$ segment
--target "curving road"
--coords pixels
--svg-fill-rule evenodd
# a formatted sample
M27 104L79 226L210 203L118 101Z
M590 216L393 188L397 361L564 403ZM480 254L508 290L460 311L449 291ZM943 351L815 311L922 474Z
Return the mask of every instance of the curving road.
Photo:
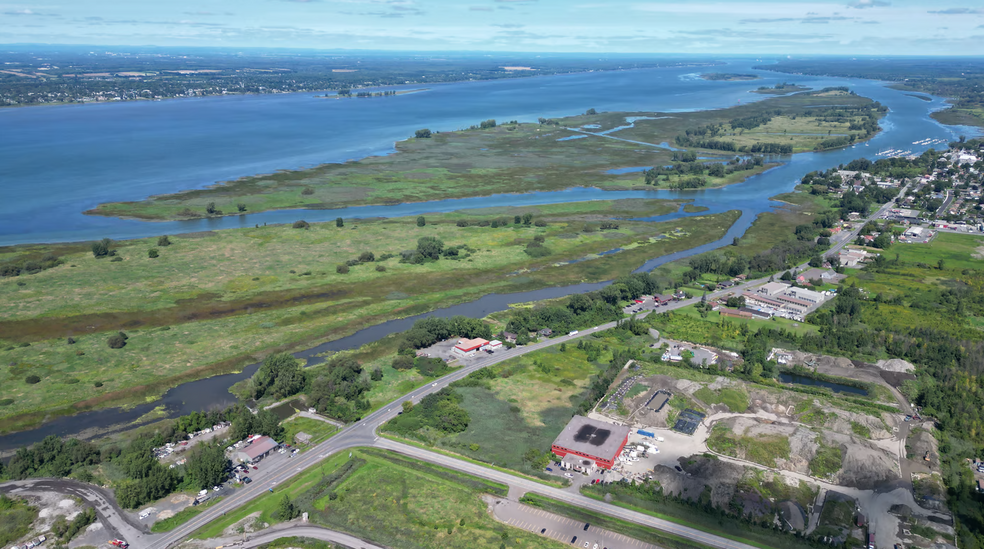
M131 523L108 494L90 485L61 480L46 480L21 481L41 490L45 482L61 484L48 486L49 491L72 491L93 505L102 519L135 548L165 549L181 542L201 527L283 483L302 471L317 464L332 454L357 447L372 446L397 452L531 492L563 500L591 510L678 535L717 549L758 549L735 541L644 514L621 508L509 474L411 446L379 438L375 433L382 424L396 416L401 409L400 402L407 400L416 402L479 369L535 351L590 335L616 326L617 322L611 322L583 330L574 336L566 335L522 347L497 351L494 355L483 356L430 384L412 391L359 421L344 428L331 438L303 453L282 469L237 491L170 532L162 534L151 534L142 527ZM709 293L708 298L715 298L733 292L739 292L767 281L768 276L733 287ZM845 236L824 255L831 256L851 241L864 223L859 223L859 228ZM698 297L661 306L660 312L681 308L698 303ZM13 491L20 485L15 482L0 485L0 490ZM867 219L874 219L892 206L890 201ZM309 527L323 535L345 535L318 528ZM292 529L290 535L295 535L299 529ZM643 318L649 312L638 315Z

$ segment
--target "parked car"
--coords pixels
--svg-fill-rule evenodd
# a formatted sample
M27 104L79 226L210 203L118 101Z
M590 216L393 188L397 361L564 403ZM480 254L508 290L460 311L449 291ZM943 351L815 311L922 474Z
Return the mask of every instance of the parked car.
M248 484L252 482L251 478L249 477L243 477L243 479L242 479L245 484Z
M549 472L551 472L554 470L550 467L547 467L545 470Z
M589 527L589 523L585 523L584 527L583 528L584 531L587 531Z

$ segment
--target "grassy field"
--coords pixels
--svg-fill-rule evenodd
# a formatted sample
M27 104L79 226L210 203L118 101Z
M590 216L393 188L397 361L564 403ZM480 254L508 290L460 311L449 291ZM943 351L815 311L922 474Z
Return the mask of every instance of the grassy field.
M746 391L742 388L725 388L717 390L712 390L704 386L693 394L707 405L716 404L723 404L727 406L731 412L741 413L745 411L749 404L749 397Z
M683 113L631 112L573 116L555 120L556 124L505 124L489 129L474 129L438 133L427 139L412 138L396 144L397 153L338 164L328 164L307 170L282 172L246 178L208 188L152 197L138 202L103 203L88 214L155 219L206 217L206 205L211 202L226 215L239 213L237 205L242 204L248 212L296 208L334 208L353 205L413 202L499 193L557 190L577 185L611 189L638 188L642 182L638 174L628 177L605 173L612 168L669 164L670 151L615 139L591 138L559 141L572 135L568 129L594 124L602 131L624 125L626 116L645 116L665 119L638 121L635 129L616 131L618 137L655 145L670 141L687 129L780 108L804 112L810 105L830 105L831 97L803 93L720 110ZM810 150L818 138L842 132L839 125L810 126L803 115L796 120L782 121L754 136L738 136L744 142L786 140L783 132L809 134L788 137L798 150ZM869 105L868 99L845 95L835 98L838 105Z
M151 532L156 533L168 532L190 520L223 499L224 498L220 497L211 499L205 503L195 506L190 506L180 511L171 517L155 522L151 527Z
M816 333L819 328L811 325L778 318L770 320L723 317L719 312L710 312L706 318L701 318L699 311L692 307L686 307L669 312L668 315L658 314L647 317L646 321L665 337L740 351L744 344L745 338L741 332L741 326L746 326L753 332L764 327L789 330L801 335L807 333Z
M314 225L307 231L282 226L224 231L189 237L174 237L158 259L147 259L146 250L156 240L128 241L117 246L122 262L95 259L86 249L60 250L64 264L35 275L0 279L0 297L7 306L0 313L0 365L0 431L27 427L48 416L105 406L140 402L182 382L236 370L274 350L298 348L347 335L363 327L480 297L491 292L505 293L573 283L606 280L627 273L647 259L719 239L738 216L736 212L657 223L622 221L618 230L598 231L598 218L677 210L681 204L658 201L605 201L539 207L531 211L548 226L513 225L503 228L457 225L466 213L431 217L423 228L412 219L374 221L339 230L332 224ZM420 236L436 236L449 245L468 245L471 257L413 265L392 259L352 267L350 274L335 274L334 265L368 250L379 256L413 247ZM385 369L386 382L370 396L383 401L402 393L398 388L423 381ZM42 246L8 248L0 252L0 260L14 260L50 251ZM551 254L533 260L522 250L536 236L543 236ZM513 216L522 210L500 209L466 215L472 222ZM109 349L107 335L122 329L130 336L124 349ZM600 257L593 254L619 247L624 251ZM34 374L43 380L32 386L24 380Z
M294 499L308 515L311 522L372 540L377 543L393 548L458 548L493 547L505 542L508 547L531 548L559 548L563 545L530 533L498 523L488 513L486 504L479 498L482 493L505 494L506 487L387 452L365 449L337 455L325 461L320 468L312 468L273 494L266 494L197 532L194 537L204 539L218 536L227 528L251 514L259 513L259 521L277 523L273 512L284 493ZM334 473L347 466L347 472L339 477Z
M782 437L756 437L740 436L730 431L728 427L722 423L715 424L707 441L708 448L718 453L735 457L772 467L776 467L776 458L789 459L790 451L789 439Z
M569 345L563 353L555 346L512 359L495 366L496 378L491 380L489 389L482 387L460 387L456 389L464 398L462 405L468 412L471 420L465 432L448 436L429 430L419 433L421 439L440 448L486 463L491 463L535 477L557 480L524 460L524 453L531 448L547 453L552 442L568 422L584 390L594 376L604 370L611 357L610 352L603 352L595 361L589 361L585 351Z
M935 238L928 244L903 244L895 245L886 253L886 257L891 258L897 253L901 261L909 263L922 263L935 267L940 259L945 260L945 268L957 270L968 269L979 269L984 255L984 237L979 235L939 232Z
M672 114L670 119L637 121L634 128L622 130L614 133L616 137L646 142L674 142L674 138L689 129L714 124L724 124L724 130L717 139L734 142L738 147L760 143L778 143L792 145L794 152L812 151L819 141L851 133L848 122L828 122L811 115L811 108L835 105L849 107L862 107L872 104L870 99L850 95L844 92L802 92L794 94L775 97L768 100L719 110L702 111L684 116ZM784 114L774 118L767 124L750 129L732 129L728 123L731 119L756 116L780 108ZM715 154L727 154L720 151L710 151Z
M285 430L285 439L288 443L295 444L303 451L306 450L306 446L295 441L296 433L303 432L312 436L311 442L309 446L317 445L331 437L338 429L334 425L321 421L304 417L296 417L287 421L282 424Z
M38 509L29 505L27 501L17 498L11 498L3 494L0 498L0 546L5 546L27 534L33 521L37 518L39 513Z

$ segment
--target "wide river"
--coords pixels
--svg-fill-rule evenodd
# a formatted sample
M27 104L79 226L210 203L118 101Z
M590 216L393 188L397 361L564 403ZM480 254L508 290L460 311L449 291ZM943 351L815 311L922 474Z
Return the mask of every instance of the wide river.
M738 208L744 214L722 240L645 263L640 270L723 246L742 235L758 214L776 206L768 197L791 190L806 172L828 168L893 148L918 154L930 147L912 144L923 139L955 140L958 135L977 136L975 129L942 126L928 116L946 105L941 98L919 99L872 81L811 77L752 70L750 61L706 70L760 74L763 79L750 82L704 81L690 68L601 72L484 82L467 82L434 86L424 92L377 99L325 100L313 93L172 100L159 102L0 109L0 192L0 244L130 238L297 220L298 211L279 211L208 220L154 223L80 215L100 202L140 199L150 195L206 186L220 180L392 152L394 143L422 127L445 131L466 127L484 119L531 121L580 113L591 107L603 111L649 111L678 112L725 107L769 97L748 91L787 80L812 87L846 86L889 107L880 133L867 144L830 152L796 154L780 166L734 186L696 191L603 191L593 188L323 211L304 211L303 218L309 221L363 217L390 217L503 205L516 206L617 198L689 198L715 213ZM0 451L31 444L50 434L65 436L91 429L121 428L161 404L171 416L233 403L228 387L256 371L254 364L242 372L188 383L168 391L161 400L127 410L107 409L56 419L38 428L0 437ZM481 317L516 303L594 290L604 283L555 288L517 294L490 295L476 301L432 312L428 315ZM415 317L382 324L298 354L315 364L318 352L353 348L410 327ZM652 220L670 219L689 214L677 213Z

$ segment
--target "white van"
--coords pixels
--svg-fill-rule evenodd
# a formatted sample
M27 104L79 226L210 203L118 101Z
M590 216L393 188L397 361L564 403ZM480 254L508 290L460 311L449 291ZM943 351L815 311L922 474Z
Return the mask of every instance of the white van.
M576 330L572 331L568 334L570 336L574 336L578 334L579 332Z

